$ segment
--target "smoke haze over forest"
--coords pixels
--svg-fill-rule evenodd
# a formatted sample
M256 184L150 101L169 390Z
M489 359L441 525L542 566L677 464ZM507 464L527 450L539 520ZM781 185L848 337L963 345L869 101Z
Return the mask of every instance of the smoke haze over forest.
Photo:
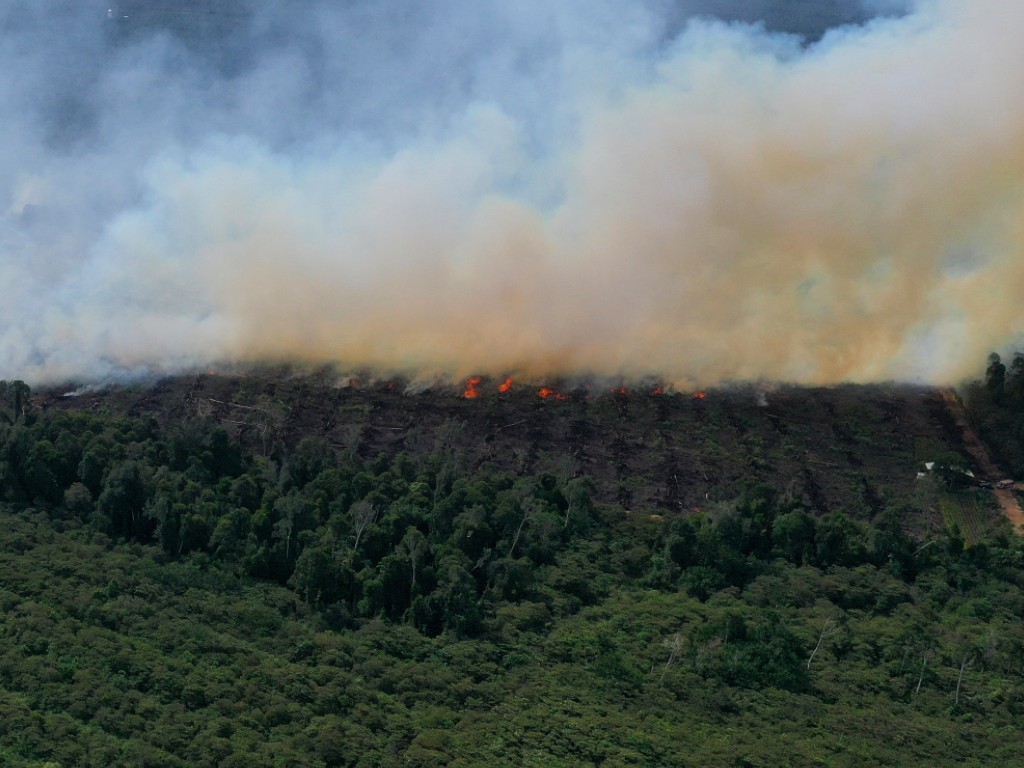
M0 378L93 379L231 361L298 360L428 375L488 374L656 376L688 385L757 378L813 383L899 378L945 382L975 370L986 352L1014 343L1024 323L1024 4L1002 0L706 1L410 2L37 2L9 0L0 5L0 141Z

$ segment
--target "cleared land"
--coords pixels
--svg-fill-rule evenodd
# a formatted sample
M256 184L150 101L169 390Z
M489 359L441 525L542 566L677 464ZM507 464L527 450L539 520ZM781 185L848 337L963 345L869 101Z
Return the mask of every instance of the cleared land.
M963 448L973 461L975 471L980 479L988 481L994 485L1003 478L1003 474L993 461L987 448L969 422L960 399L952 389L944 388L941 392L942 398L960 433ZM1021 533L1024 529L1024 512L1015 493L1019 484L1013 488L1000 489L993 487L992 492L1003 514L1016 532ZM966 515L965 520L970 519L971 515Z

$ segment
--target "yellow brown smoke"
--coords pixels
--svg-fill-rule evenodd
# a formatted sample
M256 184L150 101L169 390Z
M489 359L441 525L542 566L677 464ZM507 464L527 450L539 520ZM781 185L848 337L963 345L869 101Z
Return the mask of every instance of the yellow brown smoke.
M482 374L655 376L701 386L727 380L769 379L811 383L897 379L948 381L972 372L988 351L1012 343L1024 328L1024 7L1008 0L936 0L905 16L834 32L808 48L752 28L696 21L671 40L638 52L575 50L570 93L537 90L543 107L560 116L554 136L538 138L537 126L496 99L470 100L432 129L409 133L397 146L356 153L345 134L295 151L227 132L147 161L138 201L111 216L92 246L79 284L30 329L0 349L6 371L42 377L88 375L91 359L129 370L220 360L301 360L450 377Z

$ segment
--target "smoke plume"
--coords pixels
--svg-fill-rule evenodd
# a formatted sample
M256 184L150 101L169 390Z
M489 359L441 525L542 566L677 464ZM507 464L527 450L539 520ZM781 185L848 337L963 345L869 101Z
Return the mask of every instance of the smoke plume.
M506 374L652 376L695 384L758 378L813 383L891 379L947 381L972 371L988 351L1013 343L1024 324L1024 4L1002 0L840 3L818 29L796 29L764 2L740 17L727 3L611 0L252 2L49 3L9 0L0 7L0 141L0 378L85 380L231 361L308 361L428 375Z

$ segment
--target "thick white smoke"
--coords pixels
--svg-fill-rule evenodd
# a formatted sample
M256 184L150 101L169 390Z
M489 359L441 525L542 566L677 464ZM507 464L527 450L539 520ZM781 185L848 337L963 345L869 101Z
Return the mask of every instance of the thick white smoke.
M899 378L945 381L970 371L989 350L1010 343L1024 326L1024 25L1024 5L1004 0L923 0L905 14L832 29L812 44L753 25L702 18L671 2L397 2L221 4L216 28L189 37L189 4L162 3L166 18L134 27L126 2L108 14L85 2L71 8L12 2L0 8L0 66L17 76L0 79L0 285L0 378L83 379L228 361L295 360L454 376L481 373L653 375L693 383L760 378L813 382ZM874 11L897 11L897 3L872 1Z

